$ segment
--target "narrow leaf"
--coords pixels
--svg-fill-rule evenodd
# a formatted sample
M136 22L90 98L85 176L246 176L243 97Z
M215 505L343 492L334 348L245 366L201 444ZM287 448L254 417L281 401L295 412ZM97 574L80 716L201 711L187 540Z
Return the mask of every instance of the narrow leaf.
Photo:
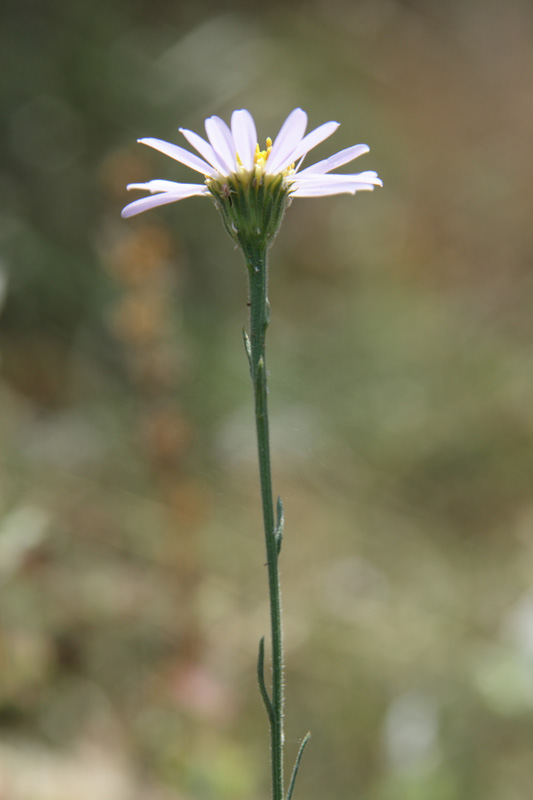
M277 547L278 556L279 555L281 548L283 538L284 526L284 513L283 504L281 499L278 495L276 508L277 516L277 520L275 532L275 536Z
M260 639L257 666L257 675L260 692L268 715L271 726L274 724L274 710L266 686L264 676L264 636Z
M242 333L243 341L250 369L252 369L252 358L251 343L248 334L243 326Z
M287 794L286 800L291 800L292 795L301 760L305 749L307 745L311 738L311 734L309 731L305 736L300 745L293 769Z

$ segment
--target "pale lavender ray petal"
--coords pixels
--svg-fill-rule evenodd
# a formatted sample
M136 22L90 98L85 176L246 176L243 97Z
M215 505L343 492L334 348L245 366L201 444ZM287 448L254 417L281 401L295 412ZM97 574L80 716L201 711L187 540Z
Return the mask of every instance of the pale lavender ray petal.
M214 169L223 174L226 172L226 168L220 160L210 144L202 137L194 132L183 128L178 129L189 142L203 157L206 161L214 167Z
M365 153L369 152L370 148L365 144L359 144L343 150L298 172L299 176L310 174L323 174L327 173L331 170L350 162Z
M356 174L330 174L296 174L289 179L299 185L310 186L316 183L332 184L333 183L350 183L354 182L371 183L382 186L382 182L375 171L368 171Z
M252 170L254 163L254 159L257 142L257 134L254 120L250 112L245 109L233 111L231 122L231 128L236 149L242 163L246 170Z
M291 197L314 197L335 195L345 193L354 194L359 191L371 191L375 188L373 184L361 183L343 183L341 184L305 185L295 188L291 193Z
M212 177L216 176L216 170L204 160L177 145L155 138L144 138L137 141L157 150L202 174Z
M232 134L226 123L220 118L215 115L205 120L205 127L208 138L220 162L224 165L226 174L230 174L235 172L237 167L235 154L236 150Z
M302 109L297 108L290 113L281 128L273 144L266 166L266 173L271 174L280 171L279 165L284 163L301 141L304 135L307 124L307 115Z
M297 161L321 142L332 135L339 127L340 123L332 121L323 124L315 129L305 136L292 152L287 154L286 158L277 164L278 171L282 171L292 163Z
M372 190L375 184L380 185L382 181L373 173L362 173L358 175L339 175L331 174L314 176L310 175L300 178L296 175L291 181L292 187L291 191L294 196L316 196L336 194L344 192L354 193L360 190Z
M143 183L127 184L127 190L144 190L152 193L159 192L172 192L179 193L183 186L196 186L200 184L185 184L178 182L158 179Z
M379 186L383 186L382 180L378 177L377 172L373 171L366 171L347 177L352 177L364 182L372 183Z
M121 216L125 219L155 207L174 202L191 196L209 194L207 187L193 184L191 185L183 184L183 192L164 192L139 199L129 204L122 209Z

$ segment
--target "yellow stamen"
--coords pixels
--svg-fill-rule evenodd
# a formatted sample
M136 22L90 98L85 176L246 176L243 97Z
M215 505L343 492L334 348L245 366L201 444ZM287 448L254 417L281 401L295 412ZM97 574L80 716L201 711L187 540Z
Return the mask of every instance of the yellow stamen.
M262 179L266 172L268 159L272 150L273 145L271 137L267 137L265 149L261 151L259 143L256 144L255 150L253 167L251 171L251 176L255 179ZM236 175L241 181L248 182L248 170L245 169L241 158L238 152L236 152ZM293 174L295 165L293 164L283 170L281 174L286 177ZM211 185L212 179L206 175L206 185Z
M256 148L254 158L254 166L258 168L260 171L264 171L269 156L272 148L272 140L269 136L266 140L266 149L261 151L259 144L256 144Z

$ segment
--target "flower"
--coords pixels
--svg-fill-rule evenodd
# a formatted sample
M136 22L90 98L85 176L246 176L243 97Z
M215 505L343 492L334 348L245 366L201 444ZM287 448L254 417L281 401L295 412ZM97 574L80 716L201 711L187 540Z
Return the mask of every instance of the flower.
M369 190L382 183L374 170L353 174L330 174L333 169L348 163L370 150L366 144L349 147L300 171L301 164L307 153L337 130L339 123L332 121L324 123L306 135L307 114L299 107L289 114L273 143L267 138L265 150L261 150L257 142L256 128L252 115L245 109L233 111L230 128L220 117L213 116L204 121L208 141L192 131L183 128L179 130L201 157L177 145L155 138L144 138L138 140L189 167L205 177L204 183L197 184L158 180L128 185L127 190L136 189L150 191L150 196L133 201L122 210L122 216L126 218L155 207L197 195L212 196L223 214L226 227L233 236L236 232L233 206L238 204L239 196L247 192L245 203L269 207L265 213L252 215L258 228L268 219L270 228L277 228L290 197L314 197ZM279 213L274 214L275 225L270 224L274 197Z

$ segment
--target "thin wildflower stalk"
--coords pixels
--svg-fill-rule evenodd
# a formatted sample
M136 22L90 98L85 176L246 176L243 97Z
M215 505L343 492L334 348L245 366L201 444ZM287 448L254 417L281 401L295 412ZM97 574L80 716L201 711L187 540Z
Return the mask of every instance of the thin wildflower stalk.
M264 645L261 639L258 667L258 676L261 693L266 707L270 725L272 784L272 800L284 800L284 674L281 593L278 564L280 547L280 523L283 515L278 511L278 521L275 517L271 475L266 358L266 335L270 316L267 292L268 278L267 249L258 242L256 246L247 247L244 253L249 278L250 308L249 360L254 396L255 414L264 532L266 549L270 607L272 659L272 681L270 698L265 687L263 669Z

